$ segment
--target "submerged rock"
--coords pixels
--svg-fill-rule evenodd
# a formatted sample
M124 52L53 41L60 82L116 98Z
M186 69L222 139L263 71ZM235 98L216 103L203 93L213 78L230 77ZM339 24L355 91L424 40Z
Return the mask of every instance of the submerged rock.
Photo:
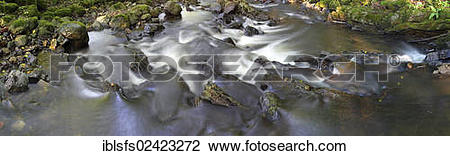
M259 30L251 26L246 26L244 30L244 35L247 36L251 36L260 34Z
M26 125L27 124L23 121L21 120L17 120L19 121L14 122L11 126L12 129L16 131L22 131L23 129Z
M278 120L280 117L278 110L280 105L281 100L280 99L275 93L270 92L266 92L261 97L259 102L263 113L263 117L272 121Z
M29 82L28 78L26 74L20 71L16 70L12 70L9 74L5 83L5 86L6 88L10 93L23 92L27 90L28 90L28 82Z
M84 48L88 46L89 38L86 27L83 24L75 22L71 22L69 23L64 24L61 26L60 33L61 35L69 40L69 47L65 50L75 51Z
M215 83L211 82L208 82L205 86L201 96L201 99L206 100L210 102L215 105L225 106L226 107L235 106L239 106L240 104L240 103L236 101L236 100L226 93L224 92L222 88L218 87Z

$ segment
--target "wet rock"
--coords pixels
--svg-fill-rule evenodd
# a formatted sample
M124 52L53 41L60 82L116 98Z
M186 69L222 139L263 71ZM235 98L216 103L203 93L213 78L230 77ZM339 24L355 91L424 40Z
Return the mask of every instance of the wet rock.
M16 45L20 47L23 46L25 46L27 44L28 40L28 39L26 35L18 35L15 39L15 41L14 39Z
M266 92L261 97L259 102L263 113L263 117L272 121L278 120L280 117L278 110L281 102L280 98L274 93L270 92Z
M71 46L66 48L69 48L65 50L70 50L70 52L71 52L84 48L88 46L89 38L86 27L81 23L75 22L71 22L62 25L60 30L60 34L69 40L68 45Z
M436 69L438 70L433 71L433 76L437 78L445 78L450 77L450 63L445 63L443 64Z
M0 84L0 100L5 99L6 99L7 95L7 91L8 92L5 86L1 81Z
M425 62L432 66L436 66L441 64L444 63L450 63L450 49L445 49L447 50L444 50L428 53L425 59Z
M10 110L14 110L15 108L15 107L11 100L7 99L6 100L2 100L1 104L3 105L1 106Z
M244 30L244 35L247 36L251 36L260 34L259 30L251 26L246 26Z
M164 28L165 27L161 24L152 23L150 24L146 24L144 27L144 33L148 34L153 35L158 32L162 31Z
M239 106L240 104L240 103L236 101L236 100L226 93L224 92L222 88L218 87L215 83L211 82L208 82L204 87L204 89L201 96L201 99L211 102L211 104L228 107L233 106Z
M36 17L30 17L26 18L20 18L14 21L10 24L10 29L12 33L17 34L23 34L32 32L33 29L37 27L38 23L38 18Z
M232 13L236 8L237 6L236 2L230 1L225 4L223 13L228 14Z
M21 120L17 120L19 121L14 122L11 126L12 129L16 131L22 131L23 129L26 125L27 124L23 121Z
M106 17L108 16L100 16L96 18L96 19L90 27L91 30L98 31L102 30L108 27L109 18Z
M28 90L28 85L29 81L27 75L24 73L20 71L16 70L12 70L9 74L5 83L5 86L6 88L10 93L23 92L27 90Z
M229 37L228 37L224 39L223 40L223 41L232 45L235 46L235 43L233 39Z
M180 5L173 1L169 1L164 4L164 10L169 17L180 17L181 15L181 13L182 9Z

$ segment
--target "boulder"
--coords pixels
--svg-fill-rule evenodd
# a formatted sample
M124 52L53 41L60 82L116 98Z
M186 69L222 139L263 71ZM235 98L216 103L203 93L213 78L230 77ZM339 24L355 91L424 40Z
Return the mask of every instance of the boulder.
M223 13L228 14L232 13L235 9L236 9L237 5L235 2L231 1L230 1L225 4Z
M433 76L437 78L446 78L450 76L450 63L445 63L443 64L436 69L438 70L433 71Z
M15 40L15 45L19 47L24 46L27 44L28 40L27 36L25 35L19 35L15 38L14 42Z
M68 45L69 43L69 47L65 46L65 49L70 51L71 52L78 50L79 50L88 46L89 38L86 27L84 24L77 22L68 22L70 23L63 24L60 29L60 31L59 31L62 36L69 40Z
M180 5L173 1L169 1L167 2L166 2L164 6L164 10L169 17L180 17L181 15L181 13L182 9Z
M244 30L244 35L247 36L251 36L260 34L259 30L251 26L246 26Z
M28 82L29 82L28 78L26 74L20 71L16 70L12 70L9 74L5 83L5 86L8 91L8 92L12 93L23 92L27 90L28 90Z
M109 22L109 26L115 30L124 30L130 27L131 23L130 25L130 20L128 15L124 14L120 14L113 16Z
M259 102L263 115L263 117L269 120L274 121L279 119L280 118L279 111L278 111L281 101L279 97L274 93L270 92L266 92L261 97Z

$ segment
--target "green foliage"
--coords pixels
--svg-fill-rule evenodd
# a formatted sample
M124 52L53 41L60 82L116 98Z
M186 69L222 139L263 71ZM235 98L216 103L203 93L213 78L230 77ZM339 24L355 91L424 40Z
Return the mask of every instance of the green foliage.
M81 16L85 14L86 13L86 9L83 7L77 4L73 4L67 7L70 8L72 12L73 15L76 16Z
M116 11L126 9L126 7L122 2L118 2L114 4L110 7L111 12L112 11Z
M46 20L39 20L38 23L38 32L39 36L50 36L54 33L55 29L57 26L58 25L54 23Z
M31 17L40 15L39 14L39 12L36 5L28 5L24 6L19 7L19 10L18 8L20 15L20 16Z
M72 10L69 8L59 8L61 9L57 9L54 13L54 15L62 17L69 16L73 15L72 14Z
M31 33L31 32L35 27L36 29L38 18L36 17L22 17L12 22L11 23L10 28L12 32L16 34L20 34Z
M20 6L15 3L8 3L1 1L0 2L0 10L1 12L9 14L10 13L14 13L18 8Z
M3 26L7 25L8 24L16 18L16 16L14 15L6 15L0 18L0 25Z

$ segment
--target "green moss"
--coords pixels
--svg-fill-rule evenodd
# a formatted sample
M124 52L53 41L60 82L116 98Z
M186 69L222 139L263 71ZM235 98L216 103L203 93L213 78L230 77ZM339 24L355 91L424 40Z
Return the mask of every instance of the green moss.
M205 86L201 96L202 99L210 101L212 104L229 107L230 106L240 106L241 104L229 95L226 93L225 93L223 89L218 86L214 83L210 82L208 82Z
M20 6L15 3L10 3L0 2L0 10L1 12L9 14L10 13L14 13L19 7Z
M418 23L408 22L397 25L392 28L388 29L391 31L400 31L409 29L420 30L429 31L446 30L450 30L450 19L441 19L439 20L429 20Z
M31 17L40 15L39 14L39 12L36 5L25 5L27 6L23 6L19 7L20 16Z
M161 8L159 7L155 7L151 9L150 12L151 17L158 17L161 12Z
M118 2L114 4L110 7L110 11L115 11L122 10L126 9L126 7L122 2Z
M67 7L70 8L74 16L81 16L85 14L86 13L86 9L83 7L77 4L73 4Z
M112 17L110 22L110 26L117 29L125 29L130 27L130 19L128 15L123 13L119 14L118 14Z
M69 8L59 8L61 9L57 9L54 13L54 15L62 17L68 16L72 16L72 10Z
M14 15L6 15L0 18L0 26L5 26L7 25L17 17Z
M281 101L279 97L274 93L270 92L268 92L264 93L264 95L267 99L268 101L264 103L267 106L263 106L267 108L267 111L268 115L273 116L277 113L278 109L280 106Z
M39 36L51 36L54 32L57 26L58 25L54 23L46 20L39 20L38 23L38 32Z
M63 20L65 21L61 22L60 26L67 24L69 24L74 23L79 25L85 28L87 28L85 24L81 22L77 21L71 21Z
M38 18L36 17L29 17L27 18L20 18L12 22L10 28L12 32L16 34L20 34L31 33L31 32L35 27L36 29Z
M132 8L131 7L130 13L136 14L136 15L140 16L146 13L149 13L150 11L150 6L144 4L140 4L138 5L137 5Z

